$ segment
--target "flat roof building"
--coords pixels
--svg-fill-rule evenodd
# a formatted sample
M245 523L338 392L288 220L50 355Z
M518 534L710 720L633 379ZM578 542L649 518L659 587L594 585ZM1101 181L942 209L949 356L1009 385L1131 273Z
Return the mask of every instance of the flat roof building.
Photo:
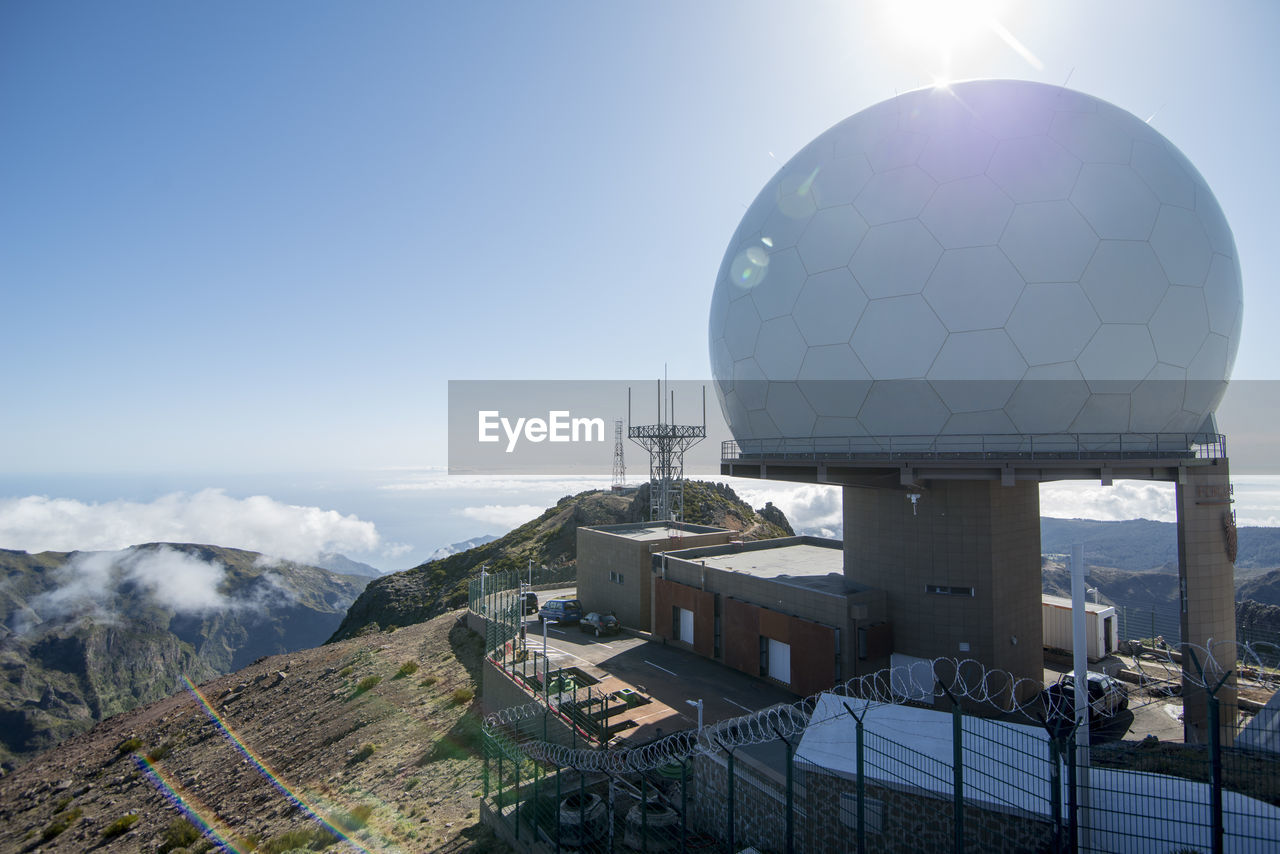
M729 529L682 523L643 522L577 528L577 595L585 611L614 612L624 626L649 631L652 626L650 564L653 553L716 544L726 544L740 534Z
M892 646L884 592L848 582L843 572L843 550L840 541L801 536L684 549L653 556L653 640L681 645L742 672L769 680L803 696L825 689L854 676L887 667Z

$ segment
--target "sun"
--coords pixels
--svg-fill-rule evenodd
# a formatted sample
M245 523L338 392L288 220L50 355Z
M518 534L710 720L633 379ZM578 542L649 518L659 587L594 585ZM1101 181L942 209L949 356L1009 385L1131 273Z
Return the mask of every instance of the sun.
M991 34L992 25L1007 4L1001 0L885 0L881 4L889 33L903 46L935 54L946 54L972 43L980 37Z

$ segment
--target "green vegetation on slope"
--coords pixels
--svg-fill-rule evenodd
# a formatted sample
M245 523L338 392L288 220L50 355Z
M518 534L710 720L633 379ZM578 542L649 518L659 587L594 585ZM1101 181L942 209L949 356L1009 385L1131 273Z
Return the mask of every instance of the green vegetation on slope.
M538 517L489 543L404 571L372 580L350 609L331 641L353 637L367 627L403 626L423 622L439 614L466 605L467 584L483 564L492 572L524 569L531 559L536 566L561 567L575 563L577 527L637 522L649 519L648 485L632 493L620 494L607 491L590 491L563 498ZM761 539L793 535L784 513L771 505L758 513L740 499L728 485L689 480L685 486L685 520L692 524L714 525L742 531L746 538Z

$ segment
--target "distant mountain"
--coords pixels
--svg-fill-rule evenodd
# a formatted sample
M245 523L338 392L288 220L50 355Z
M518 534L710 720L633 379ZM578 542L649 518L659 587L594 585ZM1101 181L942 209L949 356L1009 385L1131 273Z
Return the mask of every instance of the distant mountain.
M1176 523L1144 520L1105 521L1041 517L1041 550L1047 555L1069 555L1073 543L1083 543L1086 566L1102 566L1133 571L1156 570L1177 573L1177 558ZM1237 569L1249 571L1280 568L1280 527L1240 527L1238 531Z
M492 571L525 568L531 559L536 566L561 567L575 563L577 527L642 521L649 518L648 484L632 492L591 491L565 497L538 517L497 539L440 559L428 561L415 568L374 579L353 604L331 642L352 637L371 627L403 626L422 622L466 603L468 583L483 563ZM770 504L758 512L742 501L728 485L690 480L684 485L685 521L695 524L714 525L740 531L750 540L790 535L792 530L783 512Z
M302 564L265 558L256 552L202 545L154 543L114 552L30 553L0 549L0 765L7 767L107 717L173 693L183 673L198 681L243 667L260 657L319 645L331 634L368 580Z
M466 551L493 541L498 538L494 535L485 534L473 538L441 547L431 553L426 562L438 560Z
M325 553L309 565L329 570L338 574L362 576L373 578L380 577L384 573L375 567L349 558L344 555L336 553Z

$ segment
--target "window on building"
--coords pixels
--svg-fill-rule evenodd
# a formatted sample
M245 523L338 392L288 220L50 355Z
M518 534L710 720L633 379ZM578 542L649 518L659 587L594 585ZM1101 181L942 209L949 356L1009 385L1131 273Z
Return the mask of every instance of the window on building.
M930 594L940 595L959 596L974 597L975 591L973 587L952 586L940 585L926 585L926 592Z
M609 571L609 578L610 582L622 585L624 582L624 577L623 573L613 571Z

